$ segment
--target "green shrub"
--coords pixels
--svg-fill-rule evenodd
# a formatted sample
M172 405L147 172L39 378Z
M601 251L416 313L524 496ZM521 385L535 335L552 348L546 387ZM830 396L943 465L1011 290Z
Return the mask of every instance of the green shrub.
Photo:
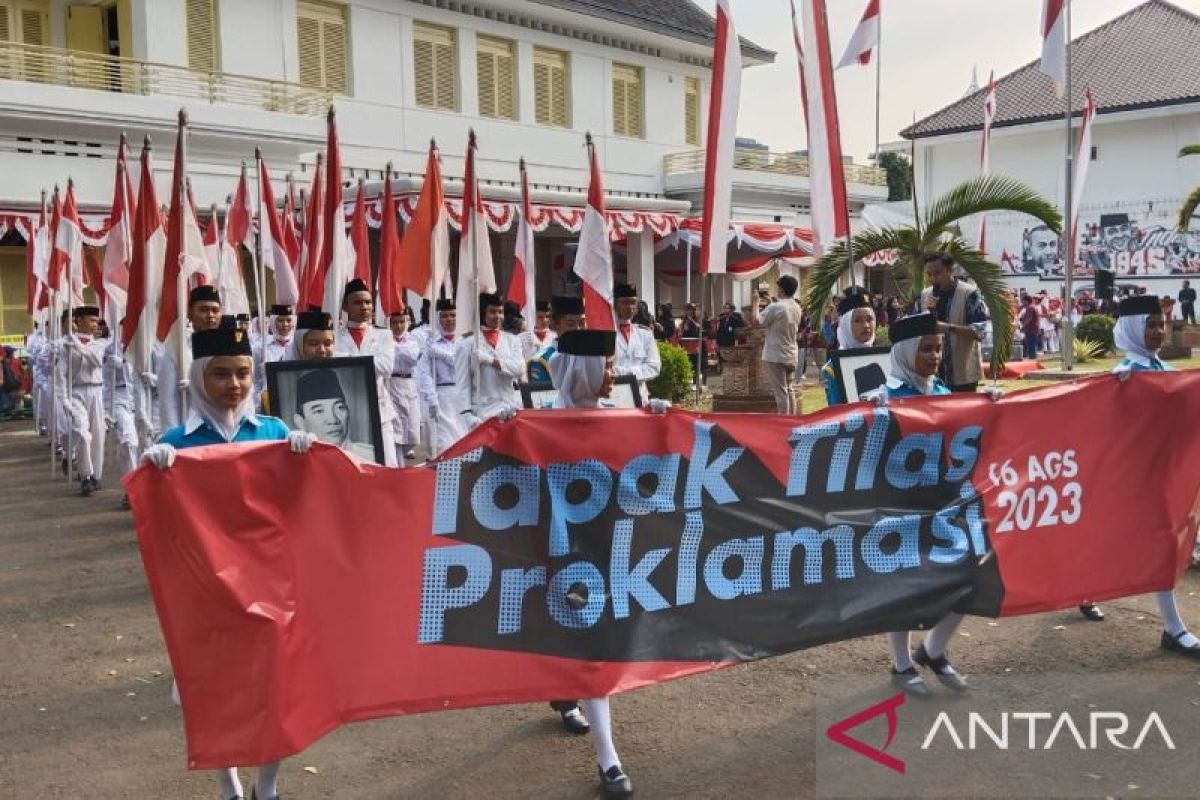
M885 347L891 345L890 336L888 327L877 327L875 333L875 338L874 347Z
M689 396L693 390L694 374L690 358L684 349L669 342L660 340L656 342L661 360L661 370L658 376L647 384L651 397L668 400L673 403L677 403Z
M1111 352L1115 348L1113 330L1116 322L1110 317L1103 314L1087 314L1079 323L1076 328L1076 338L1089 341L1103 346L1103 353Z

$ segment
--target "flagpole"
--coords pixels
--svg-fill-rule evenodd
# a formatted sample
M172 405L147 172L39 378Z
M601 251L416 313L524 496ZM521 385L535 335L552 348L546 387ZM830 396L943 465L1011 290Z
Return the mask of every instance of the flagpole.
M186 250L186 228L185 217L190 208L188 201L187 180L181 176L179 186L177 232L180 251L178 257L180 262L177 266L176 285L176 323L178 330L176 354L180 380L177 390L180 394L179 417L181 422L186 418L188 406L188 393L185 387L183 370L186 362L185 352L186 346L187 304L187 274L184 268L184 261ZM185 108L181 108L178 117L179 128L178 133L182 172L186 175L188 114Z
M470 254L474 291L472 300L475 304L473 317L474 321L475 350L474 369L474 390L468 395L469 409L473 414L474 408L475 396L480 390L482 368L480 361L481 354L480 341L482 337L481 330L482 322L481 318L479 272L478 236L473 223L480 223L483 219L473 219L475 205L480 200L477 196L478 188L476 152L477 144L474 131L469 129L469 147L472 164L471 184L471 209L464 203L463 212L464 227L468 229ZM464 187L464 201L468 187Z
M1064 11L1066 30L1065 61L1065 92L1066 102L1065 115L1066 143L1065 218L1064 232L1066 236L1065 265L1063 331L1061 343L1062 363L1065 370L1072 371L1074 366L1074 355L1073 351L1074 337L1072 313L1073 305L1073 278L1075 254L1073 180L1074 170L1072 132L1072 85L1071 52L1071 1L1067 0Z
M262 155L260 147L255 147L256 166L254 182L256 203L259 220L258 233L253 232L254 215L250 216L251 231L254 236L254 246L251 252L253 270L255 275L260 337L260 368L265 382L265 359L268 330L265 280L266 274L264 261L261 254L262 234L265 225L269 225L269 221L263 219L261 176L262 176ZM267 211L273 215L276 209L272 208Z
M49 271L47 268L47 282L45 290L48 304L47 324L51 357L51 385L50 390L51 400L48 427L50 434L49 450L51 479L55 478L57 474L56 448L58 440L58 403L57 390L58 386L57 373L58 351L61 335L61 323L57 313L56 297L51 296L49 286ZM51 217L45 214L47 193L44 188L41 193L43 216L47 221L46 225L48 229ZM49 238L49 229L46 233L47 247L52 248L53 244ZM48 258L47 254L43 253L41 258Z
M692 249L690 242L686 242L686 253L685 262L686 266L685 273L685 295L686 299L685 303L691 303L691 287L692 255Z
M876 45L875 120L875 140L874 163L877 168L880 162L881 78L882 48L882 8L884 4L880 3L877 24L878 31Z
M66 354L66 372L67 394L65 401L67 408L67 447L65 455L68 461L68 482L70 478L70 468L73 462L73 427L72 423L73 376L70 350ZM68 259L65 264L66 268L68 340L74 342L74 306L73 285L72 281L74 269L68 252ZM67 188L67 198L71 198L73 191L73 178L68 177ZM62 221L60 217L60 226Z

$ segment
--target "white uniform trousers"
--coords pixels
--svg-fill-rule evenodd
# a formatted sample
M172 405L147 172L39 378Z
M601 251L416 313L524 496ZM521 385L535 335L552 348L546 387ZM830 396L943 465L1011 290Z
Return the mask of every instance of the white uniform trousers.
M113 430L117 439L116 453L118 460L118 467L122 477L133 471L138 466L139 438L132 401L127 394L115 398L113 405Z
M440 455L465 435L468 431L467 421L460 406L461 390L455 383L436 387L438 399L438 406L435 413L431 413L430 423L432 430L435 455Z
M391 422L395 444L403 450L415 446L420 440L420 427L421 421L419 396L415 376L403 377L393 373L388 385L396 415Z
M104 457L105 433L102 384L78 384L72 387L72 397L69 406L72 445L80 477L85 478L94 477L97 481L102 478Z

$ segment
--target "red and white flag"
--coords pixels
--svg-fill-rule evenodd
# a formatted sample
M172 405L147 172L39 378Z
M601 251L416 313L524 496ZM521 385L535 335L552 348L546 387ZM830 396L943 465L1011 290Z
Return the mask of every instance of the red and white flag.
M534 232L530 222L532 212L525 161L521 157L520 162L522 201L521 216L517 227L512 275L507 293L507 299L519 305L526 322L531 328L536 318L536 276Z
M327 120L326 181L323 212L321 217L322 237L319 263L321 292L319 301L323 310L337 319L340 313L345 286L351 278L343 194L341 182L342 166L335 111L331 105Z
M359 178L354 215L351 225L351 234L350 245L353 252L353 277L360 279L368 286L372 286L372 282L367 217L367 204L365 192L365 179Z
M1096 113L1096 107L1089 87L1085 91L1085 103L1082 114L1078 145L1075 153L1072 192L1072 213L1070 223L1070 229L1073 242L1078 242L1077 229L1080 211L1084 194L1092 144L1092 126Z
M319 264L323 241L322 218L324 203L325 180L324 175L324 155L318 152L305 220L300 275L301 304L306 311L312 308L320 309L323 293Z
M137 209L133 218L129 289L124 322L121 329L122 344L133 367L139 374L151 371L151 351L154 340L162 291L163 277L162 269L166 244L166 236L154 185L150 143L147 137L141 156L141 170Z
M253 248L253 208L248 186L246 162L242 162L241 169L238 182L228 210L226 226L226 239L235 250L240 246L245 246L248 250Z
M421 193L401 243L398 260L401 273L400 281L404 288L433 301L441 294L449 277L449 232L438 149L435 142L431 140Z
M613 282L612 251L604 201L603 181L591 135L586 139L590 165L590 177L587 201L573 270L582 281L585 314L589 328L599 330L616 330L613 307Z
M82 288L84 283L83 244L81 227L73 189L73 182L69 180L65 198L59 211L56 207L56 219L52 221L54 236L54 249L50 266L50 288L61 297L60 307L65 307L68 303L73 306L83 304ZM69 301L65 293L69 288Z
M990 141L991 129L997 113L996 90L993 70L990 76L983 106L984 116L980 155L981 174L987 176L990 172ZM978 250L986 255L986 238L987 214L982 214L980 220L978 243Z
M239 215L232 204L227 210L224 228L222 232L217 207L213 205L210 220L204 235L206 261L215 267L215 284L221 297L222 311L226 314L250 314L250 305L243 272L239 246L244 240L233 238L242 234L242 226L246 222L236 219Z
M157 341L169 343L169 350L179 361L180 375L190 356L185 350L184 330L186 322L186 303L190 277L194 274L211 274L205 258L203 239L187 181L186 147L187 125L186 116L181 113L178 129L171 186L171 198L167 224L167 243L163 263L162 294L156 331Z
M281 220L281 229L283 246L295 277L293 279L298 287L300 256L302 245L301 238L296 221L297 209L295 187L292 174L288 172L287 179L287 192L284 202L284 208Z
M38 219L30 221L30 234L27 245L27 264L28 276L27 311L32 316L49 305L49 294L47 284L50 253L49 223L46 211L46 194L43 189Z
M1043 43L1040 71L1052 78L1057 93L1060 98L1065 95L1067 51L1066 28L1066 9L1068 0L1043 0L1043 6L1041 22L1041 31Z
M95 248L83 248L84 276L83 285L91 288L96 296L97 300L97 305L100 310L102 319L107 319L108 300L102 275L102 269Z
M837 66L838 69L855 64L866 65L870 63L874 50L878 47L880 38L880 0L869 0L866 8L848 43L844 54Z
M109 232L105 248L102 279L106 296L105 317L111 330L115 330L124 314L129 278L129 267L132 256L132 219L136 202L132 180L128 168L128 148L126 136L122 132L118 149L112 208L109 221Z
M464 181L458 278L456 293L457 319L456 331L460 336L473 331L479 326L479 293L495 293L497 287L492 258L488 228L476 172L477 141L473 129L469 134Z
M795 0L791 0L794 36L801 73L801 86L808 137L811 218L818 252L848 234L848 211L836 97L829 45L828 24L824 0L801 0L803 28L796 28Z
M736 134L740 99L742 63L740 41L736 32L728 0L718 0L716 8L716 30L707 133L700 262L700 274L722 274L726 273L727 233L731 220L731 205Z
M405 308L400 259L401 245L395 200L392 187L392 166L389 162L386 172L381 210L380 242L378 288L379 307L384 321L392 314L402 312Z
M293 258L288 245L287 222L291 220L293 237L295 232L294 221L289 202L285 202L283 221L277 212L269 171L260 153L257 159L259 190L259 230L263 267L274 272L275 304L295 306L299 300L298 288Z

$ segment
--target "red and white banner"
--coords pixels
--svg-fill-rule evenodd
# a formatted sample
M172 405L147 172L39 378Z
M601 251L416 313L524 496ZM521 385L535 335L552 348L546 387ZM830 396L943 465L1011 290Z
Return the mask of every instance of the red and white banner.
M906 398L882 409L866 403L832 407L807 417L624 410L521 411L511 422L487 421L431 465L396 471L361 462L326 444L297 456L281 441L180 450L172 469L143 466L126 481L144 565L181 697L191 768L263 763L291 755L343 724L383 716L570 697L596 697L830 642L931 624L951 610L992 617L1037 613L1170 588L1187 567L1200 519L1200 427L1176 424L1200 416L1200 372L1097 377L1025 391L996 402L982 395ZM1172 415L1129 413L1145 408L1172 408ZM401 534L378 520L404 520Z
M151 356L161 299L163 279L162 270L166 245L166 235L153 180L153 168L150 145L147 140L141 155L141 167L137 209L133 222L130 279L125 318L122 328L122 345L130 362L137 373L142 374L152 370Z
M524 158L520 162L522 196L522 213L517 228L512 275L507 293L507 300L516 303L521 307L523 317L531 329L536 318L536 255L533 230L529 222L532 207L529 198L528 178Z
M470 131L468 143L464 179L464 199L456 292L456 332L461 336L476 330L482 322L479 317L479 293L496 293L497 286L487 225L484 221L476 169L477 142L474 131Z
M613 286L612 245L607 227L604 200L603 180L592 139L588 134L587 141L590 175L588 196L573 269L582 282L584 309L589 328L599 330L616 330L613 306Z
M848 210L834 79L830 53L828 23L824 0L800 0L802 29L794 32L798 58L801 68L802 97L804 101L809 153L811 218L818 248L823 248L848 235ZM793 27L796 23L795 0L791 0Z
M851 36L841 61L837 64L837 69L856 64L869 65L873 52L879 45L880 37L880 0L869 0L860 21Z
M1082 114L1078 144L1075 154L1072 193L1072 217L1069 222L1071 234L1074 242L1078 242L1078 221L1086 184L1088 170L1091 159L1092 126L1096 113L1096 107L1089 87L1085 91L1085 102Z
M1052 79L1057 93L1060 98L1065 95L1067 61L1066 20L1067 7L1069 0L1043 0L1043 6L1040 29L1043 40L1043 44L1040 71Z
M714 239L713 231L724 231L730 224L735 148L740 101L742 62L740 41L735 28L728 0L717 0L713 60L706 147L702 226L704 241L700 247L700 274L722 274L726 272L725 248L709 245Z
M990 75L987 90L984 96L983 110L984 114L980 160L981 175L988 175L990 171L990 141L991 131L997 112L996 87L993 70ZM986 255L986 237L987 215L983 214L980 218L980 223L978 239L978 250Z

